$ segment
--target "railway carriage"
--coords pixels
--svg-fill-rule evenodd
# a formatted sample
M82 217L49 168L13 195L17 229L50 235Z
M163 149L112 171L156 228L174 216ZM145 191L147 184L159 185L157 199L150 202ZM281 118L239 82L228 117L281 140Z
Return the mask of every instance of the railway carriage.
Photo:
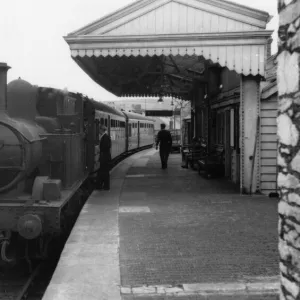
M127 112L123 114L125 114L127 118L128 128L127 127L128 135L128 147L127 151L130 151L139 148L144 147L148 145L152 145L154 142L154 122L152 119L142 116L142 115L130 112Z
M94 173L99 167L99 154L100 150L97 144L99 137L96 137L97 133L97 125L106 125L108 133L111 137L112 145L111 151L111 155L112 159L116 159L122 154L126 152L126 120L125 116L122 112L115 109L103 103L99 102L86 98L85 101L84 115L89 121L90 126L94 127L91 133L95 135L95 147L94 145L95 153L92 153L93 147L90 148L88 155L90 162L90 169L93 169ZM91 140L92 136L88 139ZM94 157L94 160L91 158ZM93 162L94 166L92 167Z

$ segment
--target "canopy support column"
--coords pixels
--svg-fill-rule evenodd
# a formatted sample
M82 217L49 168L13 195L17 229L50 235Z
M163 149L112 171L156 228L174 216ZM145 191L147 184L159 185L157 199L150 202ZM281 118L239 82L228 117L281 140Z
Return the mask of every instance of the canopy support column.
M249 76L245 76L241 76L240 120L240 146L241 150L240 165L241 169L240 176L240 186L242 194L249 194L259 191L260 187L260 130L258 120L260 112L260 81L259 77Z

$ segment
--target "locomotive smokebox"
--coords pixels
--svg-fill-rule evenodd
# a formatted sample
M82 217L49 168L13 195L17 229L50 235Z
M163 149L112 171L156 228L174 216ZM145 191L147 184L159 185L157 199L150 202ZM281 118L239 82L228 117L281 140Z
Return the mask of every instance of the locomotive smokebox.
M0 62L0 112L2 111L6 111L7 109L7 72L10 67L5 63Z
M3 110L0 110L0 193L16 188L19 182L26 181L39 164L42 158L43 140L40 136L47 132L35 122L36 113L36 102L37 88L23 80L19 79L11 82L7 85L7 102L2 106ZM6 68L2 68L2 77L5 80L4 72ZM3 94L5 98L5 90ZM2 94L2 85L1 92ZM7 73L7 65L6 70Z

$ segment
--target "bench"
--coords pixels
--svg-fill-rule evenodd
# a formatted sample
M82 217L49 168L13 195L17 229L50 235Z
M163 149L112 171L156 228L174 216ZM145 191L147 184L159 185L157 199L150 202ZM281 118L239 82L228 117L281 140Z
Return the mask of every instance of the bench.
M182 160L184 163L183 168L188 168L189 164L192 169L195 169L195 163L204 156L206 155L207 149L207 145L203 139L200 143L192 145L187 145L189 146L182 150Z
M224 176L225 169L224 168L224 153L225 155L224 146L222 145L215 145L215 147L213 151L209 153L205 156L201 158L197 161L198 165L198 171L199 175L201 175L201 171L204 171L207 178L211 178L212 176L216 177L220 177Z

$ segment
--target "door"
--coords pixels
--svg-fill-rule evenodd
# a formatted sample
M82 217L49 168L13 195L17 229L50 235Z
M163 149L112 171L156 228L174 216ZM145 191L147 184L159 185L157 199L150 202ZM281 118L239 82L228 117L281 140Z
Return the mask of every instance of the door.
M230 110L226 110L225 113L225 125L224 136L225 156L225 177L227 178L231 178L231 154L231 118Z
M138 149L140 146L140 131L141 133L140 126L140 121L138 121L137 128L138 126L137 130L138 128L138 132L137 135L138 133L137 140L138 138L137 143L138 144L137 147Z
M191 122L189 122L191 121L187 122L187 144L190 144L192 139L192 133L191 126Z

